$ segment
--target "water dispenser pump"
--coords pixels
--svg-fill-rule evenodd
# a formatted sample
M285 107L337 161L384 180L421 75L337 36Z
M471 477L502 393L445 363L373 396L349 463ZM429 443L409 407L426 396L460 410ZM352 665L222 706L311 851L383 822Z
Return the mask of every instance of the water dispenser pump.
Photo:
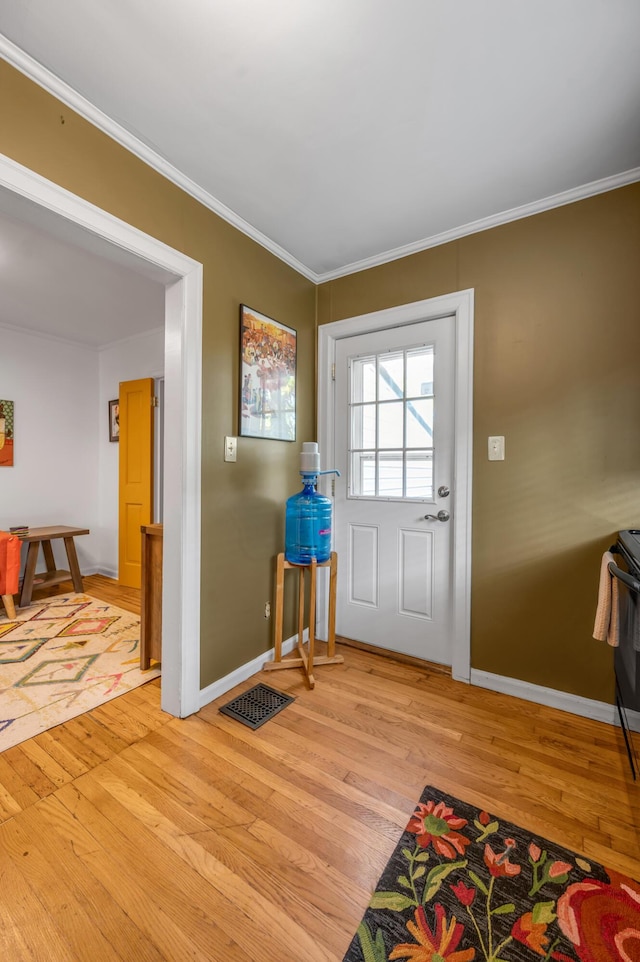
M317 479L319 475L334 474L340 477L340 472L335 469L321 471L318 444L314 442L303 442L300 460L300 473L303 483L303 490L286 501L285 558L291 564L307 565L314 560L319 564L329 559L331 551L332 511L332 500L316 492Z

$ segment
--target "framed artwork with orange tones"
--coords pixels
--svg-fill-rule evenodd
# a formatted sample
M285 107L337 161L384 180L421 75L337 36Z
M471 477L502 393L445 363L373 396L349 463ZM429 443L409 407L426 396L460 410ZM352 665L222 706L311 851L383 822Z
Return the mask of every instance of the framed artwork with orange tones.
M296 383L297 337L296 331L242 304L240 308L241 334L240 357L240 395L239 436L289 441L296 441Z
M0 466L14 466L14 402L7 400L0 400Z
M115 399L110 401L109 402L109 442L119 442L119 399Z

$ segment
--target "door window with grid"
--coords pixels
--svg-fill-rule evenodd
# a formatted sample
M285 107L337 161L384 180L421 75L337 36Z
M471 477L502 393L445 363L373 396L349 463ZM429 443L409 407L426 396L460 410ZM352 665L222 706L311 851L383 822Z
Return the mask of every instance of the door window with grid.
M434 418L434 345L424 345L414 348L351 358L349 364L349 474L348 497L355 498L433 500Z

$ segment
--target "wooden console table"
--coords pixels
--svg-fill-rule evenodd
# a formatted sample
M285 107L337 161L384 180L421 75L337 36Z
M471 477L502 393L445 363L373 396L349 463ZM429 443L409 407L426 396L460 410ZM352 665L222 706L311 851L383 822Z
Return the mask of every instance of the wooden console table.
M151 660L162 662L162 607L163 563L163 524L149 524L141 527L142 540L141 589L141 628L140 651L140 670L148 670L151 666Z
M30 529L28 534L20 537L21 541L29 543L26 565L19 602L20 608L30 605L33 591L59 584L66 581L72 581L75 592L83 592L83 584L75 547L74 537L89 534L89 529L66 526L49 526ZM51 541L61 537L64 541L70 570L60 570L56 568ZM35 574L40 544L42 545L47 570L43 573Z

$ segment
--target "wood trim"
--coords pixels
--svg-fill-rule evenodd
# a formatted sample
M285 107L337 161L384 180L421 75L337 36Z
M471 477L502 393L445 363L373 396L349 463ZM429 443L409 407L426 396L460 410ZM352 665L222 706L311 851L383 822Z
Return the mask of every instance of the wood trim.
M385 658L392 659L397 662L427 670L431 672L440 674L451 677L451 668L447 666L420 659L416 657L395 652L392 650L381 648L338 635L336 637L336 644L357 649L361 651L379 655Z
M472 498L474 289L469 289L321 325L318 331L318 439L325 458L333 463L335 446L335 383L332 379L332 366L335 360L335 342L341 338L451 315L455 324L455 437L453 475L456 480L451 493L452 529L452 672L456 679L468 682L471 668L470 619L471 601L471 544ZM327 638L326 605L326 585L320 585L318 595L318 637ZM326 479L320 479L319 491L329 496Z
M73 223L137 258L140 270L149 265L150 276L157 281L159 268L167 284L165 296L165 436L171 439L172 455L165 463L164 581L163 624L167 644L163 647L164 674L162 688L162 708L171 714L185 716L198 710L200 701L201 434L202 328L203 268L201 264L5 156L0 154L0 186ZM7 43L0 36L0 52L6 49Z

